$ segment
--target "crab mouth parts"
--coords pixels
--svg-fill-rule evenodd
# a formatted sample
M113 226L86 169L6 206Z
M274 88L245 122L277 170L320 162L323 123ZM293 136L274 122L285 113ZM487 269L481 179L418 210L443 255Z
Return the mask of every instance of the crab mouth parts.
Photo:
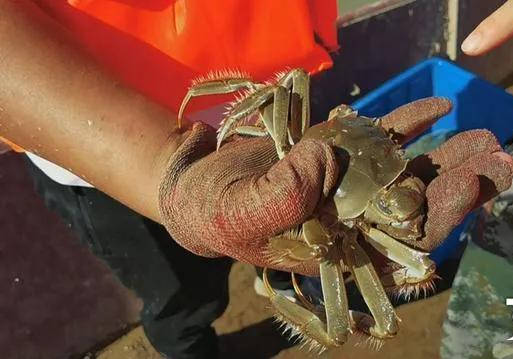
M409 228L410 224L414 221L409 220L411 221L392 222L390 223L390 227L391 226L398 229L405 229Z

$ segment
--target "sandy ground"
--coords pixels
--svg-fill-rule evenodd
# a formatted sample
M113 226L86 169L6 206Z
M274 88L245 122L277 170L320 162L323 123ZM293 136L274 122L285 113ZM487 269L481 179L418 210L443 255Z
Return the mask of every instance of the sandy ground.
M83 358L85 353L98 351L137 323L140 302L133 294L119 284L102 262L98 261L79 243L70 230L52 212L48 211L33 190L20 156L13 153L0 155L0 236L0 316L2 323L0 327L0 357L10 359L40 359ZM220 335L222 358L308 358L313 357L294 347L278 334L266 299L255 295L253 288L255 272L253 267L237 263L230 274L230 304L224 315L215 322L215 327ZM326 354L324 358L438 358L442 323L448 299L448 291L431 298L402 306L398 310L399 317L403 320L398 338L388 342L378 354L363 348L356 348L351 341L341 349ZM157 359L136 336L132 335L114 350L106 351L100 355L100 359Z
M253 294L254 269L250 266L239 263L234 266L230 276L230 304L223 316L214 323L221 340L221 358L273 358L277 359L314 358L332 359L347 358L369 359L406 358L413 357L423 359L438 358L441 339L441 328L445 315L449 294L449 290L431 298L399 307L397 312L402 321L400 331L396 338L386 343L378 353L351 339L344 347L316 356L301 349L297 346L293 346L278 334L271 317L271 312L267 300ZM159 355L151 350L139 327L122 338L99 354L97 359L160 359Z

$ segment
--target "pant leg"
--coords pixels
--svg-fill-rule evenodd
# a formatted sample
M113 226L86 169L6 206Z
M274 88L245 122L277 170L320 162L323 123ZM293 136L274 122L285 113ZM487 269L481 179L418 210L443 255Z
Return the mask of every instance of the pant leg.
M27 160L29 169L34 179L36 189L50 209L56 211L79 236L81 241L89 247L94 254L106 262L123 284L134 291L144 302L141 319L147 337L157 350L167 356L174 358L215 358L217 354L217 336L210 324L224 312L228 301L228 277L231 261L225 258L210 259L197 256L185 250L173 241L164 227L138 214L97 190L89 188L64 186L53 181Z

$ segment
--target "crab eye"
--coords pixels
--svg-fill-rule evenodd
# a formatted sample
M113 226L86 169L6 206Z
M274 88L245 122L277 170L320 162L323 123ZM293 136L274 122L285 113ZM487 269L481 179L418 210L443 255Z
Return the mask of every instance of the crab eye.
M391 215L392 213L392 212L386 204L386 202L382 199L378 201L378 206L379 210L388 215Z

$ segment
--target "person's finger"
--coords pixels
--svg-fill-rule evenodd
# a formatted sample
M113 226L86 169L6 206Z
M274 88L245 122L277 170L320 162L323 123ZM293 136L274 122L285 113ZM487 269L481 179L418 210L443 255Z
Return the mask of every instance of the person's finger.
M475 205L477 207L488 201L499 194L501 192L510 188L512 183L513 168L512 161L513 161L509 155L503 152L493 154L481 153L471 158L465 163L462 166L475 174L478 178L480 186L479 191L479 196Z
M412 241L405 241L409 244L419 249L426 251L431 251L438 246L474 207L479 195L480 185L478 178L472 171L462 167L444 173L432 181L428 187L426 192L427 204L427 220L424 228L425 234L422 240Z
M491 15L480 23L468 37L463 41L461 48L464 53L468 55L475 56L484 54L503 43L513 36L513 0L509 0Z
M439 97L431 97L412 102L402 106L382 117L382 126L393 135L393 139L400 143L404 143L420 134L433 125L438 119L451 111L452 105L450 99Z
M420 155L410 162L408 169L427 183L428 183L439 174L457 167L463 164L469 159L479 153L491 153L498 152L502 150L501 146L496 137L489 130L470 130L458 134L447 141L438 148L428 154Z
M492 154L500 158L504 161L512 165L513 165L513 157L509 154L505 152L495 152Z

